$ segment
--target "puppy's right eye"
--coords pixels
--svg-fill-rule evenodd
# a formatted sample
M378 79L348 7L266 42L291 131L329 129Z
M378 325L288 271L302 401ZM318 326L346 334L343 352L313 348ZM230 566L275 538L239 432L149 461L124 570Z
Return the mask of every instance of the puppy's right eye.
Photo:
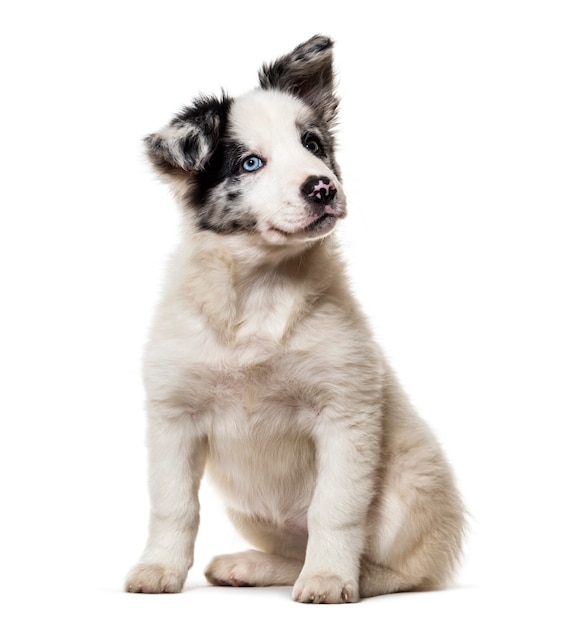
M254 155L251 155L245 159L242 163L242 169L247 172L253 172L259 169L264 166L262 159Z

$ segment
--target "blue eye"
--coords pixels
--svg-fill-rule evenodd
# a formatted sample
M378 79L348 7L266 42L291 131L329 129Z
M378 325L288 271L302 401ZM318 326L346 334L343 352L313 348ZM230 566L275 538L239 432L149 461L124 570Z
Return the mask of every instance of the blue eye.
M245 159L242 163L242 168L247 172L253 172L259 169L263 166L263 162L261 158L256 156L252 155Z

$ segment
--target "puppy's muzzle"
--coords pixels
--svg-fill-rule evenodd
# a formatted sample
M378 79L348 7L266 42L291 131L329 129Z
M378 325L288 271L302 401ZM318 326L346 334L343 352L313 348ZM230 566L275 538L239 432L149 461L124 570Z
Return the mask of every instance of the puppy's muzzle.
M324 207L330 204L336 196L337 190L336 186L328 177L309 176L301 187L301 192L307 199Z

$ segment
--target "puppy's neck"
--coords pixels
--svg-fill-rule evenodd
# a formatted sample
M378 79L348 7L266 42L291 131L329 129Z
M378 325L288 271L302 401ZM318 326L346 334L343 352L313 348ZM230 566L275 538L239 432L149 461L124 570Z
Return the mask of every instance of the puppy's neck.
M276 343L283 343L296 321L306 314L314 302L332 287L342 273L336 243L332 236L297 248L264 248L253 243L248 237L219 235L210 233L195 233L180 249L180 254L185 255L182 275L193 306L217 335L227 344L262 339Z

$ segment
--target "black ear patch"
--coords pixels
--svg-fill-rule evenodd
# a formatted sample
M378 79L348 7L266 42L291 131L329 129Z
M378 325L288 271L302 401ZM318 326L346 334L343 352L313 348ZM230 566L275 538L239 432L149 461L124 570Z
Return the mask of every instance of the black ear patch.
M263 65L259 72L259 80L262 88L283 90L299 97L320 114L327 123L332 123L335 119L339 102L334 92L334 76L332 54L333 41L325 36L317 35L298 46L291 52L281 57L272 63Z
M223 94L220 98L203 96L195 100L191 106L186 107L166 126L158 132L147 136L144 140L150 160L161 172L170 174L203 170L217 147L220 138L224 135L227 123L228 114L232 100Z

